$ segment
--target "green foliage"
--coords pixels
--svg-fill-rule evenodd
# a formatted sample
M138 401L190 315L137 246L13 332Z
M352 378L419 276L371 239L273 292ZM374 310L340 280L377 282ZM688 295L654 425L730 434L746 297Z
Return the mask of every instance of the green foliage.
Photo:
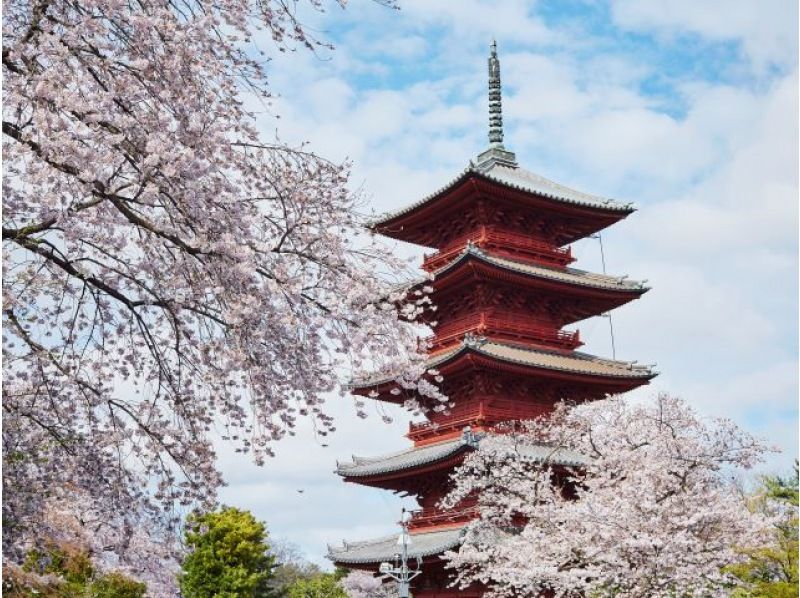
M67 545L48 544L44 547L29 552L22 567L10 565L3 568L3 595L12 598L142 598L146 592L146 585L117 572L98 572L92 564L87 551L78 547Z
M771 546L743 550L749 559L742 563L731 567L727 570L744 583L744 587L736 590L733 594L736 598L795 598L798 594L798 504L800 497L798 478L798 468L796 463L793 477L786 478L771 476L763 478L761 491L757 495L754 507L771 513L777 508L783 513L773 531L773 542Z
M274 556L277 564L273 575L263 593L258 594L259 598L292 598L298 596L330 596L337 598L344 596L336 583L348 574L350 570L338 568L332 573L325 573L316 565L305 560L302 554L295 545L285 542L274 542L271 548L271 552ZM330 582L331 577L334 583Z
M348 576L351 570L340 566L336 566L334 570L333 575L337 581L341 580Z
M94 570L88 555L84 550L68 545L60 545L50 544L42 548L31 550L26 556L23 566L24 570L41 576L48 575L55 575L61 578L68 584L73 584L77 586L85 586L92 577Z
M144 596L146 589L145 584L133 580L117 572L113 572L100 577L91 584L90 589L90 595L94 598L140 598Z
M318 566L308 563L281 563L275 568L273 577L268 584L268 591L265 592L264 598L286 598L290 588L300 581L310 579L322 573Z
M185 536L186 544L193 550L184 560L180 582L181 591L185 598L243 598L259 596L272 576L274 566L274 557L270 555L265 526L254 518L251 513L230 507L223 507L220 511L194 514L188 517Z
M777 476L766 476L763 481L767 496L773 499L780 500L796 507L800 504L800 499L798 473L798 466L796 462L794 476L789 478L784 478Z
M313 577L305 579L300 579L290 586L287 594L288 598L347 598L347 595L339 583L340 576L335 573L320 573Z
M289 589L299 581L309 579L323 573L317 565L305 561L297 548L290 544L283 543L273 547L272 552L278 565L274 568L273 576L269 581L262 598L288 598Z

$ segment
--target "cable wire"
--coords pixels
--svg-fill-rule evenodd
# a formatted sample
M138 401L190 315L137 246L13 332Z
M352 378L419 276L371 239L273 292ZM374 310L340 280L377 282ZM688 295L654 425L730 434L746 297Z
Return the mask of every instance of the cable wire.
M616 360L616 353L614 332L611 314L608 312L602 315L608 319L610 331L610 336L612 352L612 358ZM602 268L603 274L607 276L604 248L601 234L599 232L592 236L598 240L600 249Z

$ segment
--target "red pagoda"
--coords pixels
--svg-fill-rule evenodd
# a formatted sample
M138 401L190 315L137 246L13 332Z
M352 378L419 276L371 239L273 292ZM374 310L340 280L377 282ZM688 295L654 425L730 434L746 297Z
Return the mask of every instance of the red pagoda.
M531 419L549 412L561 400L588 401L627 391L647 383L656 374L647 367L596 357L576 350L582 345L578 331L563 330L568 325L604 313L639 297L648 289L640 282L573 269L570 243L594 234L634 212L634 207L570 189L523 169L503 144L499 63L494 43L489 60L490 147L446 186L400 212L386 216L374 224L375 230L390 237L436 250L424 257L423 268L432 275L432 300L438 310L429 316L434 330L428 364L442 375L441 388L453 405L445 412L428 409L425 422L411 424L407 436L414 445L398 452L380 457L358 458L338 465L337 471L346 481L390 490L417 498L420 507L407 522L410 536L409 557L421 563L422 573L412 584L414 598L481 597L482 589L453 589L441 553L458 547L464 526L476 515L474 503L443 511L436 505L449 489L449 475L469 451L474 449L482 434L500 422ZM337 565L377 572L380 562L392 561L398 551L397 534L379 539L346 543L330 549L329 556ZM363 380L353 384L353 393L401 404L410 397L391 379ZM561 452L557 464L578 465L582 457ZM531 449L529 459L545 458L552 451Z

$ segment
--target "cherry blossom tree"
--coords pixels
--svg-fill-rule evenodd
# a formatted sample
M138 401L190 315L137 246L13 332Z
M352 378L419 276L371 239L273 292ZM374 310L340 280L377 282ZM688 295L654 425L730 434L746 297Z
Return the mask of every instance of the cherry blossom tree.
M487 585L492 596L534 596L543 592L557 596L727 596L734 581L722 568L743 558L737 546L755 546L766 541L767 519L747 509L747 501L731 480L733 468L753 466L767 449L763 444L727 420L704 421L682 400L661 394L651 405L631 405L618 397L570 408L561 404L550 418L519 424L517 428L485 438L454 475L454 489L445 501L451 505L477 493L480 517L469 525L461 549L448 554L449 566L456 568L459 584L478 582ZM530 460L532 444L549 446L547 459ZM555 463L575 462L576 454L584 457L585 465L566 467Z
M398 596L397 584L395 582L385 583L380 579L369 573L357 570L353 570L339 582L349 598L393 598Z
M404 384L412 384L424 367L414 331L407 325L426 297L396 307L406 267L365 231L359 197L347 190L347 165L332 164L307 149L261 139L250 107L269 102L265 53L319 45L296 20L297 3L278 0L9 0L3 13L3 344L3 506L5 555L19 555L37 534L48 535L45 504L79 494L98 505L98 512L177 522L176 505L210 506L221 481L210 437L217 432L260 463L300 417L312 417L321 435L336 429L323 406L324 397L341 386L343 372L399 368ZM323 9L322 0L307 0L312 8ZM419 391L438 395L427 383Z
M73 494L69 498L47 501L42 522L51 534L45 538L46 543L76 547L88 556L97 569L107 572L114 571L123 573L146 584L149 596L178 596L177 576L185 550L177 538L158 522L142 517L134 521L133 517L123 517L104 509L89 497Z

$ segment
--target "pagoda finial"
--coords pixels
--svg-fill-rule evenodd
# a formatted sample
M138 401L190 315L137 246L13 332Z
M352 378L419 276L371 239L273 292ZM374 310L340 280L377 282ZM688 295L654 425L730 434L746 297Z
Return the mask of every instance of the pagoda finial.
M491 146L495 146L502 147L503 137L502 108L502 94L500 72L500 65L497 53L497 47L496 40L492 40L490 55L488 59L489 121L489 139Z
M488 88L489 110L489 148L477 156L477 166L469 166L478 170L487 171L496 165L500 165L513 168L517 167L516 158L513 152L506 150L503 144L504 135L503 130L502 107L502 95L499 59L497 53L497 42L493 40L490 47L490 54L488 60Z

